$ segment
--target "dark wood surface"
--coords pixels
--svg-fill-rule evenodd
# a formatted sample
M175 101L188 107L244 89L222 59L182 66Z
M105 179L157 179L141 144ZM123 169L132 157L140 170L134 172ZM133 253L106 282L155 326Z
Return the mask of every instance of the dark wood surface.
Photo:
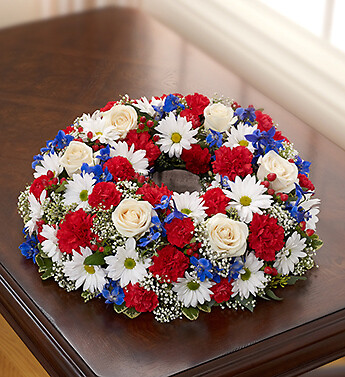
M247 84L244 78L237 76L163 26L138 11L113 8L8 29L0 32L0 62L1 178L0 192L1 214L0 240L1 262L0 310L52 376L163 376L177 374L181 376L293 376L316 367L345 354L345 282L344 221L345 153L337 146ZM319 268L311 271L306 282L300 282L279 292L285 299L281 302L260 302L253 313L215 310L210 314L201 314L199 321L178 320L166 325L157 323L149 313L132 320L117 315L100 300L84 304L78 292L67 293L50 280L41 281L35 265L21 257L18 246L22 241L22 222L16 211L17 195L32 179L31 160L46 141L84 112L92 112L120 94L128 93L132 97L149 96L178 91L185 94L198 91L211 96L215 91L246 105L251 103L266 110L280 125L280 129L291 139L304 158L312 161L312 178L322 202L318 231L325 244L316 257Z

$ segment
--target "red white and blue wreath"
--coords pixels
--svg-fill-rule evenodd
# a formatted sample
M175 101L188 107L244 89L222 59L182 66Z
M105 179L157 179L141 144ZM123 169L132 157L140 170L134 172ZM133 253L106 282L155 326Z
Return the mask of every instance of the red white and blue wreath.
M315 233L320 200L314 197L314 186L308 177L310 163L301 159L290 141L278 131L270 116L251 106L244 108L224 98L212 98L196 93L185 96L178 94L133 100L126 96L89 115L84 114L46 143L40 154L33 157L34 181L19 196L19 211L24 221L25 242L20 246L21 254L37 263L42 279L53 277L59 286L69 291L81 288L84 301L101 297L117 311L133 318L144 312L152 312L157 321L166 322L185 316L190 319L197 319L200 310L210 312L212 307L253 310L259 297L279 300L273 290L305 279L304 274L314 266L313 256L322 243ZM193 192L175 193L162 183L159 187L152 179L153 172L179 168L199 175L201 190Z

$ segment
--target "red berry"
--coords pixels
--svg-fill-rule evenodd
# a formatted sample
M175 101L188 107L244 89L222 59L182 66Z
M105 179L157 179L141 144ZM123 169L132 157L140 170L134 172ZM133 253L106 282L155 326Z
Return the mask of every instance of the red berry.
M295 163L295 162L291 157L288 161L291 163Z
M99 252L104 252L104 247L102 246L101 245L98 249Z
M273 269L269 266L266 266L264 269L264 273L269 274L271 274L272 270Z
M92 140L93 134L90 130L87 134L87 136L90 140L91 138Z
M288 195L284 193L281 193L280 198L282 201L287 201L288 199Z
M156 143L160 138L159 135L154 135L153 138L153 139Z
M62 183L66 181L67 181L67 179L63 177L62 179L61 177L60 183Z
M140 119L141 124L142 123L145 123L146 121L146 117L144 116L143 115Z
M306 232L306 233L310 238L315 232L315 231L311 229L307 229Z
M93 151L95 152L99 150L100 148L100 146L95 144L95 145L92 146Z
M199 258L199 254L198 253L194 253L194 256L195 258Z
M145 125L145 124L140 122L138 126L139 129L142 130L144 129Z
M274 195L275 194L275 190L274 190L271 188L270 187L267 191L268 194L270 195Z
M83 127L79 126L81 127L78 127L78 131L81 132L83 131Z
M75 139L74 140L74 141L83 142L83 140L79 137Z
M56 177L54 177L51 181L53 185L57 185L58 181L58 178Z
M193 254L193 250L192 249L188 249L184 252L188 255L191 256Z
M271 182L275 180L277 177L278 176L274 173L269 173L267 176L268 181L272 181Z
M96 144L100 144L100 140L98 139L96 139L95 142Z
M267 188L269 187L269 181L265 180L267 181L262 181L261 184L262 185Z
M304 231L306 227L306 223L307 222L303 221L299 223L301 229Z
M152 120L148 120L147 123L146 123L149 128L153 127L154 126L154 122Z
M277 269L273 267L271 269L271 274L272 276L276 276L278 273Z
M98 247L96 244L92 244L90 247L92 251L97 251Z
M47 175L48 179L50 179L54 177L54 173L50 170L49 170L46 175Z

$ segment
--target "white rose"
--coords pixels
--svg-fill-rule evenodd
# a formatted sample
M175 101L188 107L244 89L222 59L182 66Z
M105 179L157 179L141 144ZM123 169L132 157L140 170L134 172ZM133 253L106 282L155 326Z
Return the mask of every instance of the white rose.
M106 127L110 126L114 128L119 138L124 138L131 129L137 129L137 112L132 106L128 105L115 105L109 110L103 113L103 120L105 121Z
M129 237L133 237L139 235L143 233L149 228L151 221L152 206L149 202L145 201L138 201L134 199L123 199L120 203L115 210L112 215L112 220L115 226L119 233L125 236Z
M234 112L231 108L224 105L220 103L218 103L207 106L204 111L205 120L204 125L205 129L211 129L218 132L223 132L228 130L232 124L236 122L236 116L234 119Z
M258 179L263 181L268 174L272 173L276 174L276 179L270 183L270 187L277 192L290 193L295 187L294 183L297 182L298 172L297 166L293 163L291 163L272 150L269 151L269 152L259 159L258 163L260 164L257 174Z
M67 172L70 177L75 173L79 173L81 167L83 163L87 163L88 165L93 166L94 165L93 156L93 152L92 148L81 142L77 141L71 141L61 158L60 162Z
M245 223L233 220L229 218L224 214L218 213L209 219L207 223L207 230L211 247L219 253L219 258L242 256L246 251L248 232L248 228Z

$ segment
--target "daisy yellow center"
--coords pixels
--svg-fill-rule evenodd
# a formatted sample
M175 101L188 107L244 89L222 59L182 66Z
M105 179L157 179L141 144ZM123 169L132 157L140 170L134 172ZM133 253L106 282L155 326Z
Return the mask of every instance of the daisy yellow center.
M250 197L246 196L242 196L240 199L240 204L243 206L248 206L250 205L252 201Z
M251 272L248 268L244 268L245 272L244 274L241 274L241 279L244 281L249 280L249 279L251 276Z
M125 268L128 269L133 269L136 265L136 261L132 258L126 258L125 262L124 263Z
M82 190L79 195L81 201L87 201L88 197L88 191L86 190Z
M246 140L241 140L240 142L239 140L239 145L242 146L243 146L247 147L249 144L250 143Z
M171 136L171 141L172 139L173 143L179 143L181 141L182 137L179 133L173 133Z
M84 268L86 272L90 274L94 274L95 273L95 269L94 266L90 265L84 265Z
M184 208L180 211L184 214L189 215L192 211L191 210L187 208Z
M187 283L187 285L188 289L193 291L198 289L200 286L200 284L199 283L194 281L191 281Z

